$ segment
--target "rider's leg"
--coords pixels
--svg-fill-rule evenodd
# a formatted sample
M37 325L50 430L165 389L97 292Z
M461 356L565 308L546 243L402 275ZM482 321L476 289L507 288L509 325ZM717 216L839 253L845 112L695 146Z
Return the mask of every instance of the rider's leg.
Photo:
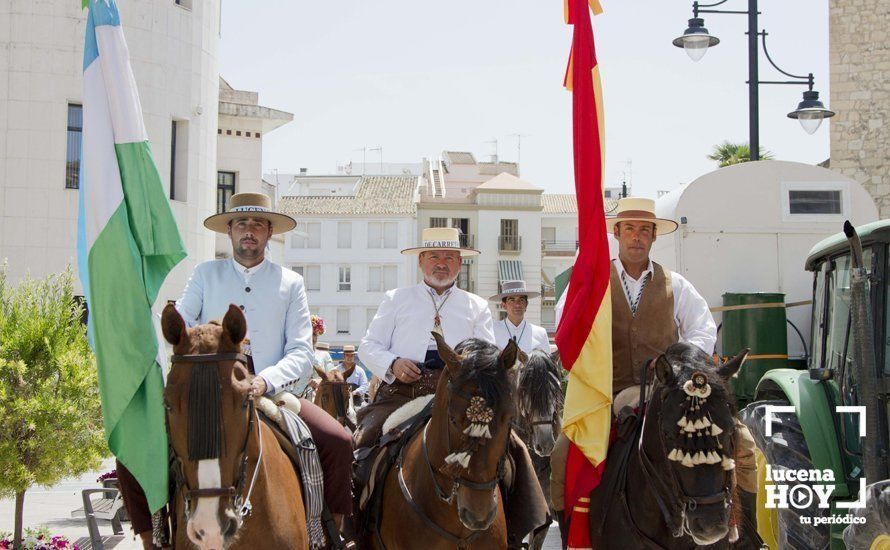
M347 430L321 408L304 399L300 399L301 405L300 418L308 425L319 452L319 457L324 475L324 497L329 510L335 519L352 513L351 481L352 477L353 445L351 436Z
M138 482L124 465L116 460L116 470L119 487L134 533L140 536L144 545L146 540L151 544L152 528L151 513L144 493Z
M551 473L550 491L551 503L556 514L560 529L560 533L564 549L566 545L567 527L565 522L564 509L565 481L565 470L567 457L569 446L569 440L561 432L550 455Z
M752 525L756 527L756 496L758 488L757 472L755 454L755 443L753 437L747 427L736 418L736 429L734 437L736 476L743 514Z

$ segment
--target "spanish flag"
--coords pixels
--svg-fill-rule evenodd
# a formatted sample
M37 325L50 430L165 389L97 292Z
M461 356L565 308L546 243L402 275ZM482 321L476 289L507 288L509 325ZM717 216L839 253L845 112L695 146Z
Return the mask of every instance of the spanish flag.
M570 522L568 548L590 548L588 511L590 491L598 485L607 453L611 421L612 367L612 312L610 296L610 258L605 221L603 190L604 136L602 96L589 9L599 14L602 10L597 0L565 0L566 23L574 26L573 41L564 84L573 93L573 130L575 185L578 205L579 227L579 252L573 268L556 340L564 366L569 371L563 431L571 442L566 467L565 513Z

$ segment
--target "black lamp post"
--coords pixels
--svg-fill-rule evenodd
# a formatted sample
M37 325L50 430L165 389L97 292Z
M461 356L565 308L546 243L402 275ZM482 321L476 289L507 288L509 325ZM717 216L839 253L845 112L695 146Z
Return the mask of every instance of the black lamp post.
M729 0L722 0L712 4L699 4L698 0L693 3L693 18L689 20L689 25L683 35L673 40L675 46L682 47L693 61L699 61L710 47L718 45L721 41L716 37L711 35L704 26L704 20L698 16L702 13L743 14L748 16L748 78L747 82L749 89L749 138L750 160L759 160L759 84L788 84L807 85L809 90L803 93L803 99L795 110L788 114L789 118L797 119L808 134L815 133L823 119L832 117L835 113L825 108L823 104L818 98L818 92L813 90L814 79L812 73L807 76L794 75L780 69L771 59L766 47L767 32L758 30L758 17L757 0L748 0L748 11L736 11L707 9L721 5ZM762 38L763 49L767 60L777 71L794 80L778 81L760 81L758 70L758 37Z

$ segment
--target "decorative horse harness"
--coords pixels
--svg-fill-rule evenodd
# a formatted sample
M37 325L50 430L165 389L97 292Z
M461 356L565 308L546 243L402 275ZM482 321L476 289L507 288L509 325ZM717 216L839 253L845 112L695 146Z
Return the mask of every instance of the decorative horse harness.
M462 432L472 440L463 451L452 451L450 430L447 430L447 455L445 459L446 469L462 470L467 468L473 451L483 444L482 439L491 439L490 424L494 418L494 412L487 404L484 398L478 395L472 396L455 387L449 378L447 385L449 395L457 395L469 403L465 415L471 424ZM475 482L456 475L445 475L451 479L452 485L450 492L445 491L438 482L429 455L427 441L427 429L430 421L428 419L422 433L422 445L424 460L438 498L447 504L451 504L460 486L479 491L494 489L503 478L506 471L506 462L509 451L509 444L499 460L496 476L492 480L485 482ZM404 478L403 471L405 444L400 452L396 465L399 484L403 497L412 510L421 518L426 525L460 549L466 549L485 531L476 531L465 537L458 537L439 525L427 515L413 497ZM457 426L457 421L448 406L448 420L451 425Z
M253 397L248 392L242 404L242 409L247 409L248 425L247 434L239 454L238 471L234 484L226 487L205 488L191 489L182 471L182 460L171 447L173 456L176 491L181 491L184 504L184 512L187 519L190 512L192 499L207 497L219 497L232 499L232 507L240 517L246 517L250 515L252 507L250 497L257 478L263 455L262 435ZM243 353L218 353L214 354L171 355L171 363L194 363L204 369L217 369L220 362L229 361L240 362L248 366L248 359ZM247 448L250 436L256 425L259 450L257 461L246 495L242 495L246 482L246 471L248 459ZM189 432L188 439L192 440L196 435ZM199 459L189 456L190 461ZM194 370L192 376L194 381L196 373ZM164 404L168 411L170 406ZM206 458L218 458L207 456Z
M732 507L732 488L734 484L734 461L731 457L733 451L731 438L729 451L715 461L718 451L693 450L689 443L680 448L673 449L668 456L669 460L679 462L687 467L694 467L700 464L721 464L726 474L724 487L718 492L703 496L690 496L686 494L673 468L665 468L670 473L667 482L658 476L661 471L655 467L644 448L645 428L650 408L646 390L647 384L648 362L644 362L640 379L640 406L642 414L639 420L637 448L639 461L646 485L650 487L666 524L676 539L689 533L687 522L687 511L693 511L700 505L708 505L723 502L725 507ZM714 438L704 445L716 444L716 448L723 452L723 446L716 437L724 431L709 419L707 427L703 424L705 418L702 406L712 391L704 373L696 371L683 387L686 394L687 412L677 424L688 440L693 437ZM649 546L660 549L665 547L641 531L637 525L625 499L622 499L624 511L638 538ZM628 445L619 465L621 471L616 481L626 486L626 468L633 445ZM663 431L658 429L659 447L666 451ZM663 410L659 405L655 425L661 425ZM608 515L607 508L599 526L601 532ZM680 514L679 522L674 520L675 513L679 508ZM656 386L652 385L652 395L655 395ZM660 405L664 403L663 396Z

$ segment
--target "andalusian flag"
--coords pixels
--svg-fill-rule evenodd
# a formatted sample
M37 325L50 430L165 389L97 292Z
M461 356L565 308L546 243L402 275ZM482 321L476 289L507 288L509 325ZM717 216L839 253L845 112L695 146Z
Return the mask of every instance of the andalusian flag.
M83 67L83 155L81 165L78 226L78 271L88 303L90 340L96 356L105 430L109 448L140 482L153 512L167 502L168 449L162 400L163 384L161 369L157 363L158 343L152 320L151 307L167 274L186 254L151 153L143 121L141 107L115 0L89 0Z
M598 485L607 453L611 421L612 367L612 312L610 294L610 256L606 230L603 193L604 137L602 99L589 8L598 14L602 11L597 0L565 0L566 23L574 25L573 43L564 84L573 94L573 128L575 181L579 221L579 252L573 268L556 340L564 366L569 371L563 431L571 442L566 467L565 513L571 521L568 548L589 548L588 494Z

